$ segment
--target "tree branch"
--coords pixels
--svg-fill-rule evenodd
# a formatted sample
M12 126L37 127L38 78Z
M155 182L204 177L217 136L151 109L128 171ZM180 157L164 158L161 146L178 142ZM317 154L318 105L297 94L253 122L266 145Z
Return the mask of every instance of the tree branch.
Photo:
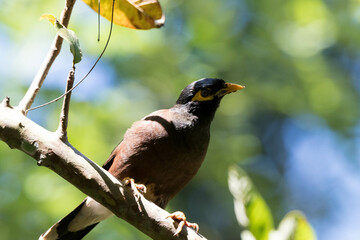
M9 145L10 148L15 148L20 150L37 160L38 165L48 167L83 192L93 198L111 211L117 216L125 220L153 239L165 240L178 239L204 240L205 239L190 228L184 227L182 232L177 236L172 236L176 231L177 223L167 217L169 213L147 200L142 196L137 200L132 191L129 187L125 186L102 168L75 149L69 142L60 140L57 134L49 131L36 124L25 116L17 109L10 108L9 100L5 99L0 106L0 139Z
M71 93L73 92L68 92L73 86L74 82L75 66L74 62L71 70L70 71L67 80L66 88L65 89L65 93L67 92L69 93L65 95L63 102L62 109L60 115L59 125L57 131L58 135L59 133L59 138L63 141L67 141L67 131L69 112L70 103L71 97Z
M36 96L40 89L54 61L60 52L63 40L58 34L56 36L48 53L36 75L27 92L20 102L16 108L18 109L26 115L27 110L30 108L36 97ZM71 13L76 0L66 0L64 8L61 14L60 21L66 28L70 20Z

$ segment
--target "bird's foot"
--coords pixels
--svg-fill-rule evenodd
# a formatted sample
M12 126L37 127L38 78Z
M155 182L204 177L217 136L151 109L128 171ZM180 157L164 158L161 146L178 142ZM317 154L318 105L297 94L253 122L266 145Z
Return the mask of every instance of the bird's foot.
M173 218L171 219L175 220L179 222L178 228L177 226L177 230L174 235L174 236L178 235L182 230L183 226L185 225L185 226L193 228L197 233L199 229L199 228L198 224L194 223L191 223L186 221L186 217L184 213L180 211L176 211L178 212L175 212L166 217L167 218Z
M123 180L124 184L128 186L132 189L134 194L135 200L138 206L139 212L142 212L141 204L139 202L140 196L141 198L140 193L145 194L147 190L145 185L141 184L136 184L134 179L133 178L125 177Z
M136 190L144 194L145 192L146 194L146 190L147 190L145 185L141 184L136 184L134 179L132 178L127 177L123 179L124 183L124 184L129 186L134 190Z
M135 193L139 191L140 193L145 194L147 189L146 190L146 186L142 184L136 184L134 179L132 178L127 177L123 179L124 184L130 186L131 188ZM137 196L137 201L138 199L141 196Z

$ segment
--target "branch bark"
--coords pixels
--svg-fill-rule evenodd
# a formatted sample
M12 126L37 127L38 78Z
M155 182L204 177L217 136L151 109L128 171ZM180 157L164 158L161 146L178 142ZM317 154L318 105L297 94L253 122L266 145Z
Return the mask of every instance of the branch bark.
M141 194L138 200L130 188L124 185L102 168L75 149L69 142L61 140L58 134L49 131L36 124L25 116L17 109L13 109L10 105L7 97L0 105L0 139L9 145L10 148L15 148L27 154L36 160L38 165L47 167L62 177L77 188L97 201L106 207L117 216L125 220L153 239L165 240L178 239L205 240L206 239L190 228L184 227L179 236L172 236L176 231L177 223L167 217L169 213L147 200Z
M28 90L25 95L22 99L17 107L16 107L26 115L27 111L33 103L47 75L54 61L60 52L63 40L58 34L56 36L48 53L36 75ZM70 20L71 13L76 0L66 0L64 8L62 11L60 19L61 23L66 27L67 27Z

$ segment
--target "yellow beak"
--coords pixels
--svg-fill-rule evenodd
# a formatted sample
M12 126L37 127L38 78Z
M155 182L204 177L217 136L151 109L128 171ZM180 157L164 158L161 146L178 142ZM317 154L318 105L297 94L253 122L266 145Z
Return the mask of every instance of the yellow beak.
M230 93L235 92L244 88L246 87L241 85L230 83L225 83L226 87L220 90L216 95L220 96L220 97Z

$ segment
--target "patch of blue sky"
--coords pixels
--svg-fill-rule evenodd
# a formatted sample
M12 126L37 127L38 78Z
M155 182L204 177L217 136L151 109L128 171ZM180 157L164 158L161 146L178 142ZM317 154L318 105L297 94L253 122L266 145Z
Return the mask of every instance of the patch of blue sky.
M3 80L9 73L9 69L6 63L10 60L8 59L12 56L11 52L12 53L11 49L12 45L10 39L8 35L8 31L9 29L4 25L0 24L0 75Z
M110 89L115 83L116 74L115 70L111 66L111 64L107 64L105 58L101 59L93 70L85 80L74 90L73 94L74 100L81 101L85 101L98 99L105 92ZM57 89L63 91L65 87L66 83L66 79L71 66L72 57L70 53L65 56L64 54L58 57L56 65L55 63L47 78L44 88ZM88 72L96 61L97 56L91 56L84 54L81 63L76 64L75 79L75 84L83 78ZM66 48L67 46L63 46Z
M345 139L337 135L334 131L330 130L322 120L312 116L300 116L299 118L290 120L285 126L283 132L286 146L289 153L286 170L286 178L291 194L290 198L293 203L293 208L300 208L306 213L309 220L314 226L319 239L336 240L334 239L350 240L357 239L360 234L360 230L357 225L360 220L360 205L357 203L360 198L360 182L359 155L356 156L350 155L346 149L347 141L353 141L354 139ZM357 161L350 161L353 159Z

